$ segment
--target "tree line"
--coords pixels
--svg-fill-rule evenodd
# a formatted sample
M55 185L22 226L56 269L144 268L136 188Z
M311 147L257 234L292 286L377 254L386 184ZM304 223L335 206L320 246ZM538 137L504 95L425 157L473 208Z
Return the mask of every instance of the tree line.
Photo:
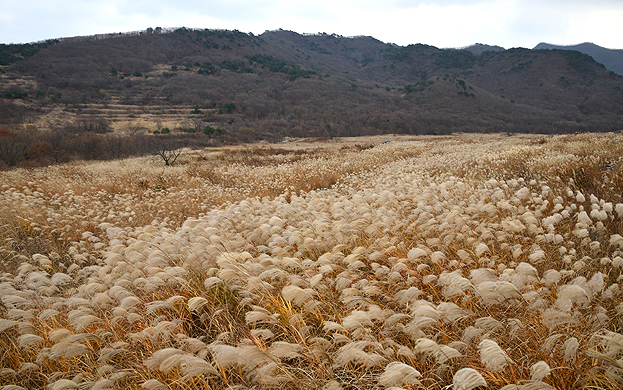
M136 156L152 155L161 157L167 165L172 165L173 161L170 156L179 155L179 149L186 147L204 147L221 145L224 140L219 132L211 132L204 134L189 134L185 133L154 135L134 133L114 134L108 131L104 125L95 123L88 124L89 128L80 123L69 126L65 126L48 131L40 131L32 126L21 129L11 129L7 126L0 127L0 168L44 166L78 160L110 160Z

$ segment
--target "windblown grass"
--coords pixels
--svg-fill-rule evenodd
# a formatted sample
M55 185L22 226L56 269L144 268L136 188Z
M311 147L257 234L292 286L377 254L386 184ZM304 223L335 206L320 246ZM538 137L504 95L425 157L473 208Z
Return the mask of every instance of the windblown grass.
M3 172L0 199L2 273L0 283L0 384L3 388L134 388L138 389L273 388L291 389L476 388L536 389L620 388L623 382L623 306L620 286L623 263L622 136L607 134L550 137L541 141L528 137L454 137L405 140L372 147L335 144L291 145L251 153L230 149L187 152L183 164L165 169L146 159Z

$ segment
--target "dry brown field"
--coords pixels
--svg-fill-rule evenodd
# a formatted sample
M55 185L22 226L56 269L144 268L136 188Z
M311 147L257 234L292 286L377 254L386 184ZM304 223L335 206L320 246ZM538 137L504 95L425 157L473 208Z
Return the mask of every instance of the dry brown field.
M619 286L623 264L623 135L610 133L551 136L454 135L442 137L387 136L340 139L293 139L281 144L257 144L184 151L174 166L166 167L155 156L104 162L81 162L0 172L0 390L41 389L420 389L617 389L623 387L623 293Z

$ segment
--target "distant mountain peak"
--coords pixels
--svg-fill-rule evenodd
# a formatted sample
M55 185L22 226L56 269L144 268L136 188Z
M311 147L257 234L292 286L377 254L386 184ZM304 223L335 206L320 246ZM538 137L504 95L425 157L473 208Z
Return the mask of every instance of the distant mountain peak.
M475 44L465 47L458 48L457 50L464 50L469 51L475 54L480 54L486 51L503 51L506 49L502 47L495 45L490 45L479 43L475 43Z
M591 42L586 42L574 45L555 45L543 42L542 42L533 48L533 50L550 50L554 49L563 50L575 50L590 56L596 61L604 65L607 69L620 75L623 75L623 50L609 49L602 47Z

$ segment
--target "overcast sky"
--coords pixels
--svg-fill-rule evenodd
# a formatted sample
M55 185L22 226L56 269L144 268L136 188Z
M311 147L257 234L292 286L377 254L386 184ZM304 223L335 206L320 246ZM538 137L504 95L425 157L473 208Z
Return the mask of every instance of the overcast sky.
M506 48L517 47L531 48L542 42L564 45L591 42L608 48L623 49L623 0L428 0L363 0L359 1L343 0L290 1L280 0L251 1L246 0L0 0L0 43L25 43L53 38L116 32L126 32L159 27L220 28L260 34L266 30L284 29L302 33L334 33L345 36L368 35L383 41L404 45L421 42L441 48L466 46L476 43L498 45Z

